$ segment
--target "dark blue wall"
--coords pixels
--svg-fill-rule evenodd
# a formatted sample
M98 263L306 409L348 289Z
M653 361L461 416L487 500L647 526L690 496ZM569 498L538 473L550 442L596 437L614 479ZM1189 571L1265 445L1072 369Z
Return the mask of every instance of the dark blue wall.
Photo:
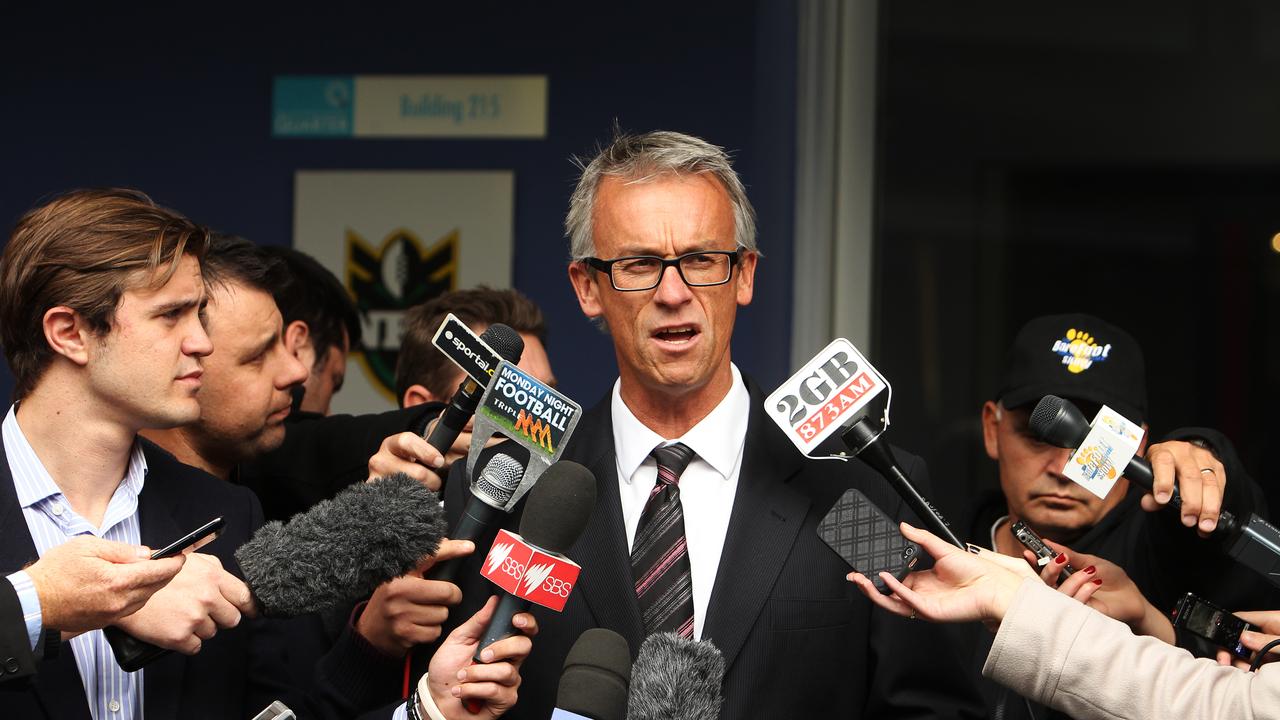
M587 153L608 135L615 118L626 130L675 129L697 134L731 149L760 214L762 261L754 305L739 315L733 355L740 366L770 388L789 374L795 22L790 2L766 0L752 3L564 3L469 9L421 2L390 10L301 8L286 15L267 9L246 17L158 15L130 9L101 17L76 16L70 11L33 17L8 12L0 65L0 219L6 226L48 194L82 186L134 186L203 223L268 244L288 244L292 236L293 176L297 169L514 169L516 174L515 285L544 307L551 324L551 356L564 390L584 404L593 404L617 373L610 343L581 316L566 278L562 220L574 174L569 155ZM534 141L281 140L270 137L271 82L276 74L364 74L539 73L549 76L549 130L546 139ZM0 370L0 396L8 397L13 382Z

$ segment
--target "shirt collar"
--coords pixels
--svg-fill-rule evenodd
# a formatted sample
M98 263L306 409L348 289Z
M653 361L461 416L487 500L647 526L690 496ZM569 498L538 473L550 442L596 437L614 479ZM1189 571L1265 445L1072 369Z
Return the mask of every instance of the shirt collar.
M52 478L21 430L16 417L16 403L9 410L0 426L0 434L15 483L15 491L19 505L24 508L31 507L48 498L62 495L62 491ZM120 486L136 496L140 494L144 485L148 467L140 441L135 437L130 454L130 458Z
M746 433L750 407L750 396L738 369L731 363L732 382L729 392L709 414L680 438L666 439L654 432L638 420L622 400L620 392L620 378L614 385L611 403L615 451L622 479L629 483L636 470L643 464L655 447L670 442L683 442L725 479L731 476L739 461Z

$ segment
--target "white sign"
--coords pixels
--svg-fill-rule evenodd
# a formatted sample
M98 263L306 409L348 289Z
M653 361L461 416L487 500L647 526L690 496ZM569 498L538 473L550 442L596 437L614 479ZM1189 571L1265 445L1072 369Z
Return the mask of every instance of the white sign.
M335 274L351 294L362 313L364 350L349 357L345 385L333 400L333 413L379 412L395 407L394 374L403 328L404 311L449 290L473 287L482 283L499 289L511 286L514 192L514 174L509 171L299 171L295 178L294 247L310 255Z
M806 456L837 430L855 419L871 400L887 388L887 382L848 340L840 338L833 341L765 400L765 411Z
M1141 427L1131 422L1115 411L1104 405L1098 413L1085 440L1070 456L1063 471L1065 475L1100 498L1106 497L1138 450L1144 432Z

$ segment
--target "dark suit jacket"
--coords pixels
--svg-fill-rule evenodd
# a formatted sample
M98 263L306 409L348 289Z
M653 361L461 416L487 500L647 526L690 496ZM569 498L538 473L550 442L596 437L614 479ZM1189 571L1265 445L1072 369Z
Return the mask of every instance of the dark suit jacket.
M246 718L275 699L296 704L282 675L287 652L277 624L248 619L235 628L221 631L194 656L168 654L145 668L144 709L147 718ZM250 491L225 483L195 468L179 463L173 456L143 440L149 470L139 501L141 543L159 548L217 515L226 519L223 535L200 550L218 557L228 570L238 575L240 570L232 554L262 522L259 504ZM90 715L72 651L64 646L54 659L41 662L36 680L27 688L0 687L0 707L4 707L6 717L25 718L89 719ZM0 450L0 572L10 573L38 557L17 499L6 456Z
M419 433L445 407L439 403L428 403L415 407L372 414L323 416L315 413L295 411L286 418L286 433L283 445L239 466L234 481L252 489L259 497L267 520L286 520L322 500L331 498L343 488L366 479L369 458L376 453L385 437L404 431L413 431Z
M860 462L807 461L762 411L763 394L748 382L753 399L736 497L702 636L720 648L725 660L723 719L813 717L938 718L980 716L980 705L960 673L961 653L945 628L901 619L874 608L845 578L849 566L817 536L816 525L847 487L857 487L892 517L913 518L885 481ZM597 478L597 506L583 534L568 555L583 566L578 587L561 614L538 609L540 627L530 659L522 665L523 683L513 717L546 719L553 706L564 656L582 631L596 626L612 629L628 640L634 655L644 638L623 528L608 397L583 417L564 457L589 467ZM911 478L927 488L925 467L917 457L897 455ZM492 589L472 581L466 604L470 607ZM451 515L459 514L463 500L455 487L445 506ZM465 610L453 614L451 621L469 616Z
M36 672L37 659L31 647L20 603L13 587L7 580L0 579L0 682L6 683L28 677ZM5 574L13 572L19 568L9 569Z

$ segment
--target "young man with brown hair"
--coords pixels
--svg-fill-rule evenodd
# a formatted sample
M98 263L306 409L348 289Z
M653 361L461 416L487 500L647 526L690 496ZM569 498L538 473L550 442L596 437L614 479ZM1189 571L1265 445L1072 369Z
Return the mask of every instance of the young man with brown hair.
M261 521L251 494L177 462L172 456L138 437L141 429L171 427L199 419L202 359L214 350L203 325L205 290L201 262L208 242L205 230L133 190L73 191L27 213L18 223L0 259L0 342L16 380L16 402L3 421L3 459L0 471L0 571L11 572L78 536L88 535L126 543L161 546L220 514L227 523L222 537L188 557L175 579L117 625L137 638L193 656L169 655L134 673L123 673L100 631L81 634L54 656L47 653L31 686L0 689L0 704L11 717L142 717L225 716L240 716L277 693L267 674L251 673L250 631L236 625L253 606L247 586L236 577L232 552ZM250 692L251 679L264 693L255 699Z

